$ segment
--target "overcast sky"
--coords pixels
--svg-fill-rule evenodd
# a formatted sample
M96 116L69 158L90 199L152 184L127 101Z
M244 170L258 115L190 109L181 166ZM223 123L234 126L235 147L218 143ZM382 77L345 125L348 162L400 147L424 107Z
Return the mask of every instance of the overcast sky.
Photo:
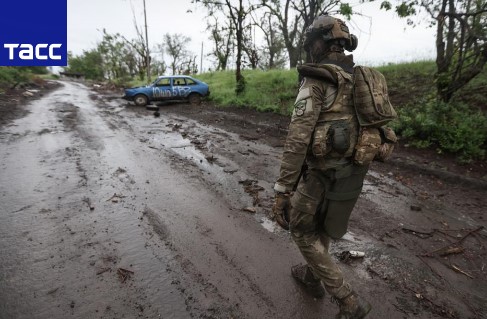
M415 60L434 59L435 55L434 38L434 30L430 28L424 23L414 28L407 26L406 21L397 17L394 13L378 10L379 0L373 3L354 6L354 10L363 14L363 16L354 16L351 22L347 22L352 32L359 37L359 47L353 52L356 62L361 64L374 65ZM135 37L132 8L133 5L138 24L143 26L143 0L68 0L68 50L78 54L95 47L102 37L101 30L105 28L109 33L121 33L129 39ZM162 43L164 33L176 34L180 33L193 39L188 47L194 54L198 56L197 63L199 63L202 42L204 46L204 55L210 51L210 45L206 31L205 9L196 7L190 0L146 0L148 30L150 47L157 43ZM204 70L212 66L207 60L203 64Z

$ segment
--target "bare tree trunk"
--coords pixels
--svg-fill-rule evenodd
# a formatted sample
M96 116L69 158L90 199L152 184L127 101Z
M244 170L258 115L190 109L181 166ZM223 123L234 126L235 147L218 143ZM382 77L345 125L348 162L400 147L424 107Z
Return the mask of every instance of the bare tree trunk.
M444 92L447 86L447 80L443 77L447 76L448 72L449 63L446 58L445 46L444 37L444 29L446 22L447 17L445 13L446 7L448 0L442 0L442 5L438 15L436 19L437 21L437 29L436 42L437 56L436 60L437 68L436 80L437 84L437 90L438 96L441 101L447 98L442 96L442 92Z

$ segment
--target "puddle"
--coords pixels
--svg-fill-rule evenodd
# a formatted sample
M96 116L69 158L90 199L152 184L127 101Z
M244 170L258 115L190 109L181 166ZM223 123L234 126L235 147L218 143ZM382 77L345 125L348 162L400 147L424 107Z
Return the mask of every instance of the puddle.
M402 216L407 215L410 210L411 203L411 190L402 185L389 177L370 170L365 180L361 196L374 203L380 207L383 212L397 216Z
M225 194L233 205L238 208L252 205L251 199L249 195L245 193L242 187L238 182L245 179L241 172L227 173L229 171L233 172L233 168L237 169L239 166L234 162L224 157L210 155L206 155L187 139L183 137L178 133L168 132L157 134L153 134L152 139L153 143L174 153L181 158L189 161L204 172L203 177L206 180L214 187L219 187L221 192ZM208 144L207 140L204 144Z

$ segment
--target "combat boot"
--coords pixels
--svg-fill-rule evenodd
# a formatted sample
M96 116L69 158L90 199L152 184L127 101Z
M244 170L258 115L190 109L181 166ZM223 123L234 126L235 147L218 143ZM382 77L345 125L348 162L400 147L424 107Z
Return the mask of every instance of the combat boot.
M325 290L321 283L320 279L315 278L308 265L303 265L299 264L292 267L291 270L292 275L298 282L302 284L309 293L315 298L323 298L325 294Z
M351 294L346 297L342 299L336 299L340 309L340 312L336 315L336 319L361 319L366 317L371 310L371 305L367 301L356 294L356 293L352 292Z

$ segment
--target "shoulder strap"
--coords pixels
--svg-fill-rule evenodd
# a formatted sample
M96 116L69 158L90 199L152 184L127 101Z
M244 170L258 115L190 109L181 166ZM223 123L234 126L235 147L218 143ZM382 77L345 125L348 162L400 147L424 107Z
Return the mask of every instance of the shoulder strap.
M315 64L305 64L297 67L297 69L300 75L306 77L310 77L324 80L333 84L337 84L338 82L338 78L335 72L333 72L328 69L323 67L323 65Z

